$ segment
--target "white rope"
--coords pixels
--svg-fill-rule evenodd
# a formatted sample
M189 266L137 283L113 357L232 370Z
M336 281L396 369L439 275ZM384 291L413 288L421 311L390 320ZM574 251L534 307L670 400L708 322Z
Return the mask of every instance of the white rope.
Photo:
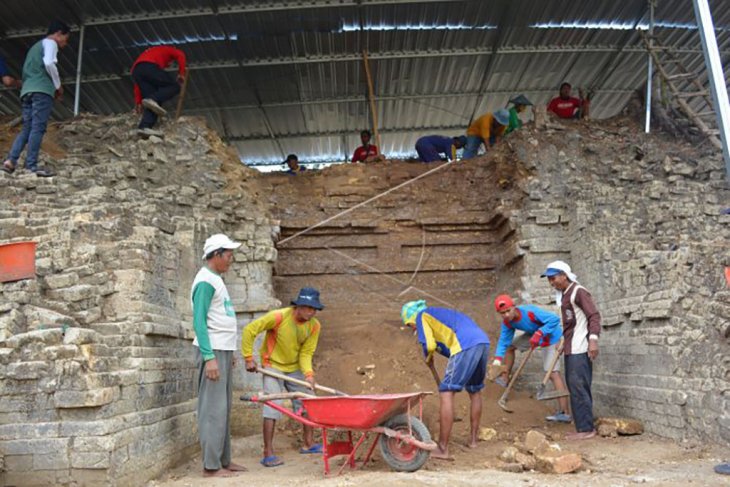
M287 242L307 233L314 229L324 225L342 216L370 203L392 192L402 188L420 179L430 175L446 167L450 166L453 162L448 162L441 165L387 190L386 191L343 211L298 232L278 242L278 246L282 245Z
M398 298L410 290L414 290L424 295L450 307L455 308L453 304L423 290L414 286L408 286L408 282L396 278L375 267L350 256L338 250L326 246L325 248L340 256L355 262L365 268L383 276L384 277L394 282L403 286L407 286L405 289L398 294Z

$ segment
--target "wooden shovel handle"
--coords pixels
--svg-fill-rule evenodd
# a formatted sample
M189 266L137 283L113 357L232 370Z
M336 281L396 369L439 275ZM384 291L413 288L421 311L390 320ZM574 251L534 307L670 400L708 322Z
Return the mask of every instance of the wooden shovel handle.
M541 385L544 386L546 385L553 370L557 362L562 354L564 346L564 339L562 336L556 348L554 357L551 362L550 366L543 379Z
M506 399L514 385L521 372L525 366L532 354L534 349L530 348L526 353L517 370L510 381L505 391L502 396L502 399Z
M256 370L264 375L268 375L268 376L300 385L311 389L311 385L309 382L287 376L287 375L278 373L273 371L257 367ZM347 394L341 391L317 384L315 382L315 389L331 394L341 396L347 396Z

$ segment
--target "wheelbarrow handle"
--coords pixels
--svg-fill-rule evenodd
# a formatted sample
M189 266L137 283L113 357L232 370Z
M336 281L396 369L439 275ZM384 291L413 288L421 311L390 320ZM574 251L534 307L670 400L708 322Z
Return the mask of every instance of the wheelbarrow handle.
M257 367L256 371L268 376L303 386L311 389L311 385L309 382L287 376L287 375L276 372L258 367ZM339 396L347 396L348 394L338 390L317 384L315 383L314 389L324 392Z

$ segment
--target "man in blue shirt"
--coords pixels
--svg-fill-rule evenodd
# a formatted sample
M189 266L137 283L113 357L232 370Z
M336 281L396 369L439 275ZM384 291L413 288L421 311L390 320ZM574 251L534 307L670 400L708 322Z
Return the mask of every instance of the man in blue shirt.
M421 137L418 139L415 147L421 161L424 162L431 162L443 160L441 154L444 154L445 158L451 161L456 160L456 151L466 145L466 136L452 137L454 138L435 135Z
M431 457L439 459L452 460L448 451L448 444L453 422L453 403L455 393L465 389L469 394L471 403L469 447L475 448L477 444L482 404L480 392L484 387L488 357L489 339L487 335L469 316L454 310L427 306L424 300L407 302L402 309L401 316L404 324L415 329L427 363L432 367L434 351L449 359L443 378L439 386L440 406L440 431L437 449L431 453Z
M525 305L515 306L510 296L503 294L495 299L495 309L503 318L499 340L497 346L493 363L493 367L501 367L504 362L503 370L494 382L506 388L515 357L515 348L524 351L530 348L534 349L540 347L543 351L543 369L546 373L550 368L557 352L556 347L562 336L562 329L559 317L555 314L544 310L534 305ZM557 413L546 417L548 421L569 423L572 419L568 414L568 397L559 397L559 409ZM566 386L560 373L560 360L558 359L549 377L557 391L566 391Z
M298 160L298 156L294 154L287 155L285 162L289 169L284 173L295 176L299 173L306 170L306 168L299 165Z

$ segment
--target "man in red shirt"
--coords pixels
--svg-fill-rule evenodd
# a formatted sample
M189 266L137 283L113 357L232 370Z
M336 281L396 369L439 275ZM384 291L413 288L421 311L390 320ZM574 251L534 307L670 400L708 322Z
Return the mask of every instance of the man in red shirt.
M547 111L551 112L560 118L568 119L575 118L587 118L589 111L589 100L583 97L582 92L579 99L571 96L572 87L569 83L565 82L560 87L560 95L552 99L548 105Z
M185 73L186 65L186 58L184 53L180 50L170 46L155 46L147 49L138 57L131 69L131 74L134 81L134 91L136 110L140 111L144 108L143 115L139 127L141 133L148 133L157 122L158 116L165 115L167 111L160 105L179 94ZM178 64L178 73L177 78L164 70L174 61Z
M352 162L372 162L379 159L379 155L378 146L370 144L371 134L369 130L364 130L360 133L362 145L355 150L352 158Z

